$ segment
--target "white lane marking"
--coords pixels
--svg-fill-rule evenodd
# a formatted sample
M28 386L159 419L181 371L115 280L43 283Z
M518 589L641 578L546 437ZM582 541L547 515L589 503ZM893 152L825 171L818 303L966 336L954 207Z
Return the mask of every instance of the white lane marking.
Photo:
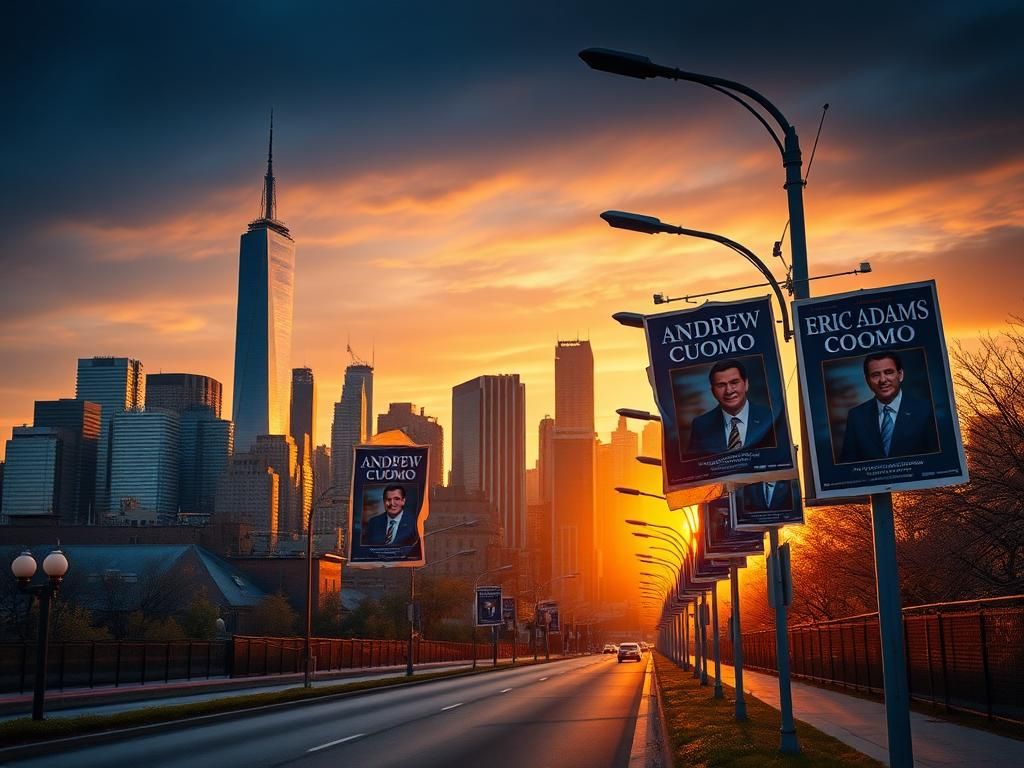
M364 733L357 734L326 743L309 749L306 751L311 753L360 738L366 734Z
M507 688L500 691L501 694L507 693L513 690L512 688Z
M458 703L456 704L451 705L444 707L443 707L441 711L448 711L459 707L463 705L463 703Z
M549 679L546 675L545 677L538 678L538 681L545 681Z

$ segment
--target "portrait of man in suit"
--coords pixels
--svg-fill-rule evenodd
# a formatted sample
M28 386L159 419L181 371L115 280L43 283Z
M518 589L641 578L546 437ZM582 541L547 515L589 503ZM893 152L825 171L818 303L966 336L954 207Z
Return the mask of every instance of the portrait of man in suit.
M383 513L378 514L368 520L363 528L361 544L371 546L386 546L401 547L410 546L418 542L417 517L415 510L405 511L406 493L404 486L395 484L386 486L382 495Z
M874 397L850 409L847 416L846 428L840 456L840 463L872 460L937 452L939 448L934 413L931 402L915 397L903 389L904 373L903 363L897 352L883 351L866 355L863 365L865 379Z
M770 408L750 400L748 396L749 384L746 369L741 361L733 359L717 361L710 369L709 380L711 391L718 404L715 408L695 418L692 422L687 454L702 455L721 453L743 449L770 448L776 445L773 413Z
M785 480L772 482L759 482L744 486L742 490L742 505L744 510L751 511L778 510L792 510L793 502L792 481Z

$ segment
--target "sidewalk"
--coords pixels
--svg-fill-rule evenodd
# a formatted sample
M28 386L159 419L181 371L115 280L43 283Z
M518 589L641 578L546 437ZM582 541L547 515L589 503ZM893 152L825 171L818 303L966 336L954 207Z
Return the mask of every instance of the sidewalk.
M1012 765L1024 765L1024 742L987 732L932 718L912 711L910 715L914 765L929 768L943 768L950 766L977 768L1001 768ZM877 702L793 681L792 690L794 717L807 723L863 753L888 764L888 752L884 704ZM743 669L744 692L774 707L779 708L779 684L778 677ZM722 683L734 686L733 666L722 664ZM709 663L709 689L713 684L714 661Z

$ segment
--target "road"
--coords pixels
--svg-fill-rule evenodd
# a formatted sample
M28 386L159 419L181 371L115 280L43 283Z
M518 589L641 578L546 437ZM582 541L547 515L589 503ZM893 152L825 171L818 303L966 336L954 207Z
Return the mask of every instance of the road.
M619 664L610 656L587 656L536 667L502 670L465 678L441 680L400 689L388 689L348 698L269 709L251 716L226 718L160 733L129 732L121 740L3 764L20 767L107 768L112 765L202 768L292 766L350 766L354 768L447 768L457 766L556 768L625 768L628 762L648 656L640 664Z

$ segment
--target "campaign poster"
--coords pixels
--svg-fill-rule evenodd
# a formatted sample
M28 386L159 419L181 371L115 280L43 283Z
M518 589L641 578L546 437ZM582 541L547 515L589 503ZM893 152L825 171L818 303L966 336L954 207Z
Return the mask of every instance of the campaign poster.
M546 600L538 603L537 607L538 617L538 623L542 626L546 626L549 634L554 634L560 632L560 623L559 610L557 602L553 600Z
M701 526L704 539L704 553L706 557L728 559L764 554L763 533L736 530L732 524L731 498L727 496L701 506L700 511L702 518Z
M502 592L500 586L477 586L475 606L476 626L499 626L502 622Z
M749 482L766 479L788 479L796 477L795 454L790 434L773 313L769 297L742 301L708 303L698 308L646 316L644 320L650 362L649 375L662 421L664 493L728 482Z
M515 597L502 597L502 621L507 631L513 631L516 627L516 601Z
M816 497L833 498L901 490L925 489L967 482L968 477L935 284L929 281L798 301L793 304L799 370L805 415L808 425Z
M762 531L766 528L805 524L799 481L775 481L754 483L739 487L733 494L732 527L738 531Z
M427 446L384 444L366 444L355 447L349 516L348 565L355 567L417 567L425 564L425 554L422 541L424 523L429 513L427 487L429 453ZM396 440L408 438L398 431Z
M706 552L703 535L698 535L695 539L695 551L691 557L690 572L691 580L697 584L711 583L728 578L730 574L730 564L728 560L712 559Z

